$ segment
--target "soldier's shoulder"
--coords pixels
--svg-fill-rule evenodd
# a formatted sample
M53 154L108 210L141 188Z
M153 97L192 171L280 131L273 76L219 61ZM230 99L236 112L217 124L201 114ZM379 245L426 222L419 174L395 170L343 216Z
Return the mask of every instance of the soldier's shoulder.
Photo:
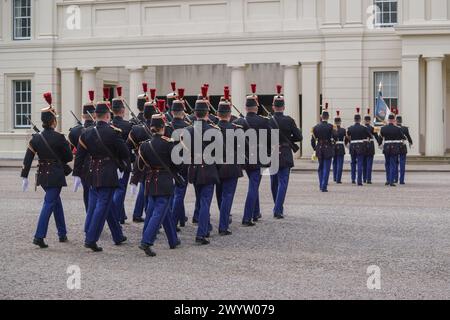
M115 131L117 133L122 133L122 129L121 129L117 127L112 124L110 124L109 127Z
M69 129L69 133L71 132L75 132L82 129L83 127L84 126L79 124L77 125L76 126Z

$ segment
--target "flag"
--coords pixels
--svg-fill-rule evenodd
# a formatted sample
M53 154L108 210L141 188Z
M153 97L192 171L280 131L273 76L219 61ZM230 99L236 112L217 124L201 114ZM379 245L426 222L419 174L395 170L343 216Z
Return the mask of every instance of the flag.
M382 91L382 83L380 83L378 94L376 101L375 112L376 120L379 122L387 121L388 117L391 112L391 111L385 102L383 98Z

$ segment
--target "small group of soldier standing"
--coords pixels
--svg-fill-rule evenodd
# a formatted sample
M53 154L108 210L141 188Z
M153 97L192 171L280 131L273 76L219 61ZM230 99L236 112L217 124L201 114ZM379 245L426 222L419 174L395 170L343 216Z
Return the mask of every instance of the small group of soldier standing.
M36 128L27 150L21 175L23 179L23 192L28 189L28 175L35 155L39 157L36 184L44 189L45 197L33 243L42 248L48 247L45 241L50 215L54 214L61 243L68 241L60 195L62 187L67 186L65 177L72 174L74 178L74 191L82 187L86 217L84 229L85 233L85 247L97 252L103 250L97 244L106 222L109 227L115 244L120 245L127 240L122 231L122 226L127 218L124 205L127 186L131 184L131 192L137 195L133 215L133 222L143 223L143 232L140 247L148 256L156 256L152 247L162 226L172 250L181 244L177 232L188 222L184 202L188 183L194 186L196 201L192 222L198 225L195 242L201 245L207 245L213 228L210 219L210 211L215 191L220 214L218 231L221 236L230 236L231 210L238 182L245 171L249 179L248 191L243 212L242 225L251 227L262 218L259 199L259 191L263 165L259 160L255 163L249 161L251 148L245 147L245 165L227 162L225 158L227 146L233 143L236 152L237 143L226 134L226 130L257 130L257 153L262 143L258 134L262 128L270 133L274 128L280 132L279 142L276 147L279 157L279 170L271 176L271 191L274 203L273 215L277 220L284 217L283 206L287 191L290 171L294 165L293 154L297 143L302 141L302 134L292 118L283 114L286 106L279 85L272 104L273 113L267 111L269 118L257 114L261 105L256 94L256 85L252 85L252 92L246 99L246 116L239 112L239 117L232 115L232 108L237 109L232 103L229 88L224 87L224 94L216 110L211 104L208 95L208 84L203 85L193 109L184 97L184 89L176 89L172 82L172 92L164 99L156 99L156 89L151 89L149 97L147 84L143 83L143 93L137 98L138 116L134 114L122 96L122 89L118 88L118 97L109 102L109 89L105 88L103 101L94 103L94 91L89 91L89 102L82 107L83 123L70 130L68 142L62 134L55 131L57 124L57 115L52 103L51 94L44 94L49 107L41 110L42 133ZM198 134L206 135L211 130L220 131L223 137L224 161L210 163L203 159L203 153L213 141L203 141L200 150L196 150L193 135ZM189 163L175 164L171 156L173 149L180 142L183 148L191 151ZM190 135L191 139L174 139L170 138L179 129L184 129L182 135ZM125 111L128 107L132 118L129 122L124 119ZM73 160L75 154L73 170L67 164ZM192 109L192 114L187 115L187 108ZM194 160L200 155L200 162Z
M342 177L344 162L345 150L348 146L351 159L351 182L360 186L364 184L372 184L372 172L375 153L375 143L382 149L385 157L386 185L395 187L396 183L405 184L405 175L407 148L407 142L411 146L413 142L409 133L409 128L402 125L402 117L393 113L389 114L387 124L380 129L373 126L369 108L363 124L359 107L354 116L354 124L346 129L342 127L342 121L339 110L333 124L329 123L330 114L327 103L321 115L321 122L312 129L311 143L319 162L318 172L321 192L328 192L328 184L331 167L333 165L333 180L338 184L342 184Z

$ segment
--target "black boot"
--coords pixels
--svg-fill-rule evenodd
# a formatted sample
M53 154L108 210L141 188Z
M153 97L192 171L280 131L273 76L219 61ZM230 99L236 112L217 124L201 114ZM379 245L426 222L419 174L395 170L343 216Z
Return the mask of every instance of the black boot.
M67 236L61 236L63 237L59 237L59 242L62 243L68 242L68 240Z
M152 250L150 245L146 244L141 244L139 247L140 249L144 251L147 256L152 257L156 256L156 253Z
M201 245L207 245L211 243L205 238L203 237L197 237L195 241L197 241L195 242Z
M122 244L127 241L127 237L124 236L119 242L115 242L115 245L118 246Z
M36 238L34 238L33 243L33 244L38 246L43 249L46 248L48 248L48 246L44 241L44 239Z
M99 252L103 251L103 248L100 247L96 244L98 243L93 242L95 243L85 243L84 247L90 249L94 252Z
M136 223L143 223L146 221L141 217L135 217L137 218L133 218L133 222Z
M232 235L232 232L228 230L224 231L219 231L219 235L221 236L225 236Z
M171 246L170 245L170 249L172 249L172 250L177 248L177 247L181 245L181 241L178 239L175 245Z
M242 225L248 227L256 226L254 225L256 224L250 221L248 222L243 222Z

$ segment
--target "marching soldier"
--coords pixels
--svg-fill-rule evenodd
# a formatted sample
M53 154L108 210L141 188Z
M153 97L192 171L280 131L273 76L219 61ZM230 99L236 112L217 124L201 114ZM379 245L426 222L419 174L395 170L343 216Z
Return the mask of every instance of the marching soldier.
M176 184L175 186L172 204L171 207L172 214L176 225L180 224L181 227L184 227L187 220L185 210L184 201L187 189L187 184ZM176 100L172 102L171 109L172 120L169 124L168 136L172 137L172 133L176 130L183 129L191 125L191 123L186 120L185 107L183 100ZM187 179L187 166L182 166L180 173L186 181Z
M155 242L157 234L161 225L163 226L171 249L175 249L180 243L176 233L174 222L170 215L171 200L174 192L174 180L177 169L171 159L171 155L174 145L172 140L164 135L165 129L164 118L162 114L156 114L152 116L150 126L153 134L153 138L141 144L139 150L138 166L146 171L145 186L145 192L148 197L148 203L142 241L140 247L149 256L154 256L157 254L151 248ZM178 182L183 184L183 181Z
M231 218L231 210L238 181L243 175L241 167L237 162L237 139L233 137L234 141L228 141L227 130L231 130L242 129L242 127L231 122L231 106L229 92L225 89L224 99L218 104L218 112L217 114L219 119L218 126L222 132L223 141L224 141L223 147L224 155L223 163L218 164L220 183L216 185L216 194L218 202L220 214L219 223L219 235L224 236L230 235L233 233L229 230L229 226ZM227 147L234 142L234 150L232 162L230 164L230 159L227 159Z
M60 195L62 188L67 186L65 176L71 173L71 168L66 164L73 160L73 156L68 142L63 135L55 131L57 124L57 115L55 110L52 105L52 97L50 93L45 93L44 97L49 106L41 110L41 117L43 132L41 132L33 125L36 132L30 141L24 158L21 176L23 180L22 188L24 192L28 189L28 175L35 155L38 155L39 161L38 169L36 175L36 186L41 186L45 192L44 202L41 210L37 228L34 238L33 243L41 248L47 248L48 246L44 241L47 235L48 225L51 214L54 214L57 229L60 242L67 242L67 233L64 216L64 212Z
M332 159L334 155L334 149L333 140L334 132L333 125L328 122L330 116L326 105L325 109L322 113L321 118L321 122L314 127L312 131L311 145L314 150L319 161L318 173L320 185L320 189L323 193L328 192L328 183L331 166Z
M340 116L340 110L336 111L337 115L335 119L334 118L335 128L334 137L333 137L335 144L335 153L333 159L333 175L334 181L338 184L342 184L342 179L344 160L346 152L345 148L348 144L348 140L346 134L346 129L342 127L342 120Z
M111 209L111 205L114 193L119 186L119 181L125 171L129 169L129 150L121 135L121 130L109 124L111 119L109 101L97 102L95 113L97 121L96 125L86 130L80 137L74 167L74 176L79 178L82 173L82 167L86 157L91 157L89 178L90 182L89 208L86 220L86 231L85 247L90 249L95 252L104 250L97 245L106 220L112 233L113 240L116 245L121 244L128 239L123 235L121 227L114 215Z
M400 167L400 177L399 181L400 185L404 185L405 183L406 163L406 159L408 151L407 144L405 143L408 143L410 147L413 145L413 141L410 135L408 127L402 125L402 117L399 115L397 115L396 120L397 126L401 128L402 131L404 136L404 142L400 149L399 160L398 162ZM398 170L395 171L398 172Z
M170 122L172 121L173 117L171 113L173 101L178 100L178 96L176 90L176 82L171 82L172 93L171 91L166 97L167 105L166 103L167 109L168 110L164 113L167 121Z
M387 182L386 184L392 187L395 187L395 177L397 169L397 160L401 152L401 149L404 144L404 134L401 128L395 125L395 114L390 114L388 118L388 125L382 127L380 134L381 141L384 141L383 151L388 165L386 165L387 171Z
M112 99L112 110L114 117L112 123L115 127L121 129L121 133L122 139L126 142L133 125L131 122L124 119L125 112L125 108L124 103L122 96L122 87L118 86L117 89L118 98ZM128 170L124 172L123 177L119 181L119 186L114 193L113 200L113 207L114 213L118 221L122 224L124 224L127 217L126 215L124 203L126 195L128 182L130 177L130 171ZM130 161L134 163L134 160L131 147L129 147L130 157Z
M364 158L367 153L367 143L370 139L371 135L369 131L366 127L361 125L361 121L360 108L357 108L357 112L354 117L355 124L347 129L347 136L350 142L351 168L351 174L352 184L356 184L356 180L359 186L363 186L363 164Z
M365 126L368 130L370 135L369 139L367 142L366 150L366 154L363 161L363 179L364 183L368 184L372 184L372 178L373 162L375 154L375 142L379 145L379 138L378 134L375 129L371 124L370 108L367 109L367 114L364 118Z
M151 138L150 124L152 115L157 113L155 104L156 104L156 89L150 89L151 98L149 102L145 102L142 109L143 121L137 125L133 126L129 134L127 141L128 146L134 150L135 159L137 160L138 153L140 144L145 141ZM132 194L135 194L139 184L139 190L137 195L133 212L133 222L138 223L142 223L145 221L142 217L146 207L147 202L144 193L145 189L144 182L144 177L142 172L138 170L136 163L135 163L130 181L132 190Z
M73 153L76 153L76 148L78 144L79 138L86 129L95 125L95 121L90 117L93 116L95 111L94 98L94 91L90 90L89 93L89 102L83 106L82 111L82 118L85 123L78 125L70 130L68 135L69 141L73 148ZM89 185L87 176L89 173L89 158L86 158L86 161L83 165L82 176L81 174L80 180L76 179L74 186L74 191L77 191L81 183L83 189L83 198L86 212L86 214L88 210L89 198Z
M258 158L260 145L259 143L260 139L260 129L270 131L269 119L261 116L257 114L259 105L258 98L256 94L256 84L251 84L252 94L247 96L246 101L246 117L237 119L234 123L243 127L244 131L251 130L256 130L258 142L256 153L258 155L250 155L250 150L248 150L246 165L244 167L249 179L248 191L246 199L242 224L249 227L254 226L257 221L262 217L260 209L259 194L259 188L262 176L261 173L261 164ZM249 160L256 156L258 160L256 164L249 163Z
M203 156L203 152L211 142L203 142L201 150L194 149L194 139L199 135L203 137L208 130L218 130L218 127L208 122L209 118L209 101L206 99L207 95L207 87L202 87L202 99L197 100L195 106L195 115L197 123L187 129L186 135L189 134L190 138L190 144L186 145L182 134L181 141L185 147L190 150L191 162L188 169L188 182L193 184L196 191L196 195L198 202L198 228L196 238L196 243L203 245L209 244L208 238L212 228L210 224L210 208L215 186L220 181L216 164L207 164Z
M142 85L143 90L143 94L139 95L137 99L137 107L139 112L137 116L137 119L133 119L130 121L133 125L137 125L144 121L144 106L145 104L148 100L147 91L148 93L148 84L145 82L143 82Z
M279 156L279 170L275 175L271 175L271 188L273 199L275 204L273 212L275 219L283 219L284 215L284 210L283 206L288 187L289 177L291 168L294 167L293 150L298 150L295 144L297 142L301 142L303 139L301 131L297 126L294 120L290 117L283 114L285 107L285 103L284 96L281 95L281 85L277 85L277 94L274 98L272 107L274 112L274 114L269 123L272 129L277 129L280 131Z

